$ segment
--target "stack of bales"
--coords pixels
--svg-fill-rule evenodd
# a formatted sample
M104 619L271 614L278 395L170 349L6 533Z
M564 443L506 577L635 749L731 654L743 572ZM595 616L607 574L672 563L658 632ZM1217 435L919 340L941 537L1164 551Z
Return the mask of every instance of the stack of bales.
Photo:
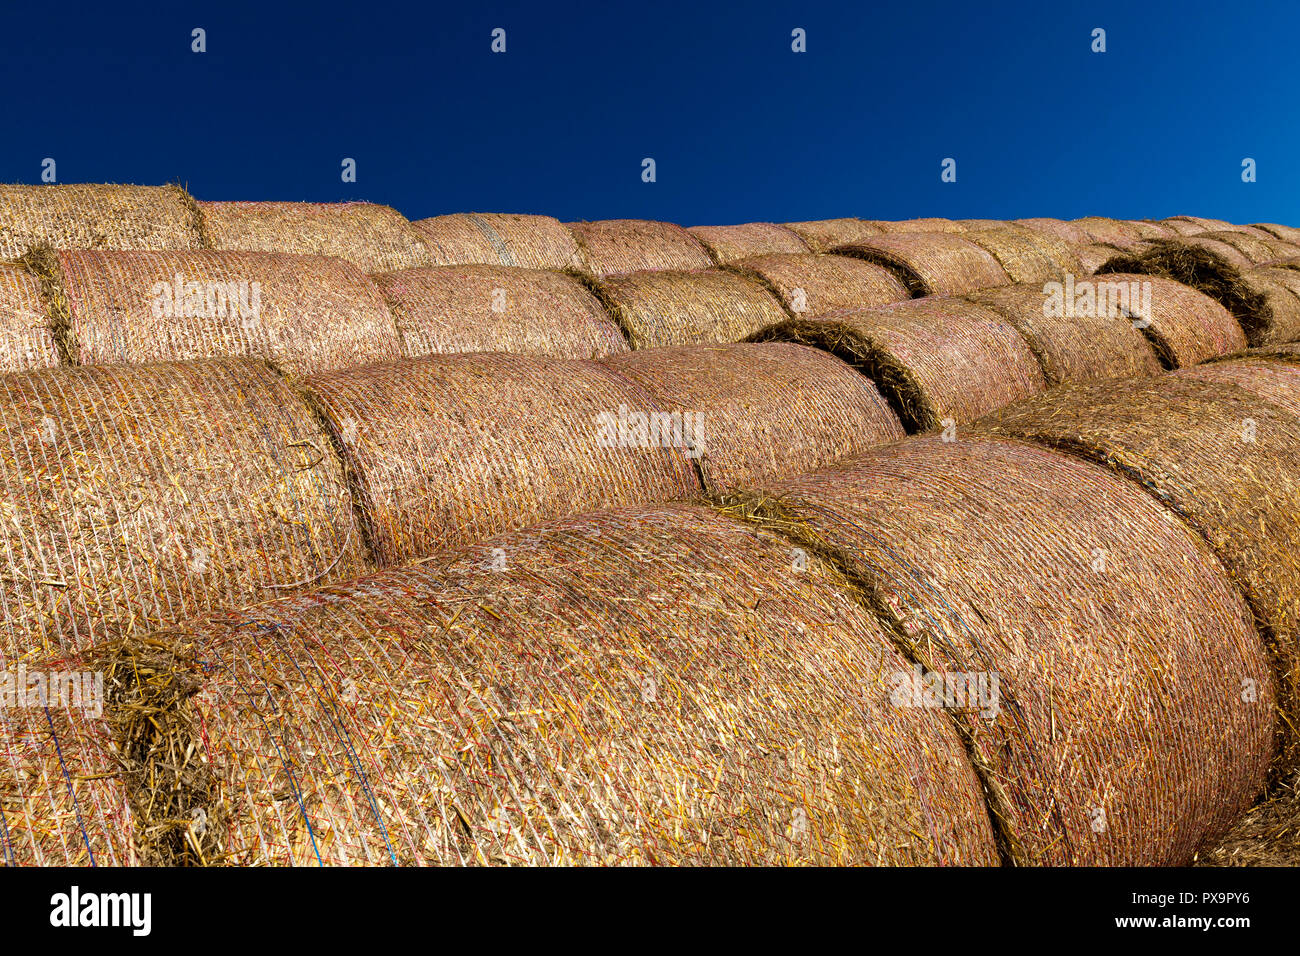
M581 254L573 234L555 218L538 215L485 214L454 214L419 220L413 224L426 240L432 265L454 265L477 264L571 271L580 271L583 266Z
M179 186L149 187L125 185L73 184L67 185L0 185L0 260L15 260L37 247L48 246L59 249L189 250L200 248L202 244L197 210L193 199Z

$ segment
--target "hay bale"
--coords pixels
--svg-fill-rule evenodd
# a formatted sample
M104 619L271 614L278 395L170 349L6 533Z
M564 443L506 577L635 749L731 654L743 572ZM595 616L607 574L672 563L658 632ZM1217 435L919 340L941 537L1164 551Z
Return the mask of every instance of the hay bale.
M598 299L575 278L558 272L488 265L436 266L376 274L372 278L386 299L402 339L403 352L407 357L456 352L506 352L576 358L591 358L627 351L627 342Z
M788 228L774 223L750 223L741 225L688 227L687 231L696 237L718 264L727 265L751 257L778 254L797 254L810 252L807 244L795 233Z
M1082 272L1086 275L1091 275L1097 272L1108 262L1115 258L1125 254L1126 250L1108 244L1091 243L1073 247L1074 253L1078 256Z
M973 303L993 309L1005 318L1025 339L1039 362L1049 386L1071 381L1079 382L1097 378L1122 378L1157 375L1162 369L1154 348L1129 319L1104 312L1053 309L1051 296L1039 284L1024 284L974 293L968 297Z
M439 216L416 221L412 224L424 237L428 246L432 265L453 265L476 264L512 266L525 268L579 271L583 268L581 254L573 234L556 218L540 215L470 213Z
M745 259L733 264L730 269L757 279L782 302L787 311L796 316L807 315L813 316L844 309L855 309L907 300L911 295L901 281L885 267L851 257L820 254L779 254Z
M596 362L490 353L434 356L320 375L307 380L304 386L332 430L354 483L363 528L381 566L422 558L438 550L560 516L610 507L693 498L701 491L686 437L674 444L659 429L638 431L638 416L661 411L640 388Z
M64 251L37 259L51 297L60 303L55 330L72 362L82 365L134 364L219 357L260 357L295 375L395 359L402 354L396 326L378 289L357 266L331 257L201 250L192 252Z
M1006 228L1012 224L1004 220L986 219L964 219L953 221L956 227L953 231L963 233L979 230L994 230Z
M880 611L909 641L908 656L927 672L936 672L934 694L927 698L912 681L903 702L944 704L968 736L1010 855L1021 864L1154 865L1187 863L1199 844L1222 833L1262 788L1272 746L1274 681L1247 608L1203 543L1135 485L1091 464L1027 444L969 438L968 433L951 443L932 435L876 449L843 466L768 486L741 504L811 547L824 548L869 585ZM987 691L996 675L997 694L970 695L967 680L982 680ZM1242 700L1243 680L1249 679L1259 694L1251 703Z
M1250 264L1257 265L1300 255L1300 247L1269 236L1262 238L1247 234L1235 229L1205 233L1190 239L1208 239L1230 245L1243 255Z
M1295 469L1300 457L1300 429L1292 415L1238 386L1208 373L1190 372L1149 381L1117 382L1058 389L989 417L983 427L991 432L1050 444L1113 468L1136 481L1202 535L1244 593L1267 641L1278 657L1284 724L1289 726L1288 762L1300 766L1299 714L1295 710L1300 688L1300 478Z
M1278 792L1250 809L1222 839L1202 849L1196 861L1196 866L1300 867L1300 796L1294 787L1278 787Z
M702 417L705 424L698 463L707 493L723 494L752 482L807 472L849 457L869 447L904 437L903 427L873 384L845 363L825 352L792 343L771 342L658 349L628 353L608 359L605 364L644 388L661 408Z
M1279 344L1300 339L1300 272L1287 268L1258 267L1241 272L1242 286L1255 297L1254 326L1251 342L1258 345Z
M873 380L909 432L945 427L945 422L963 423L1047 387L1036 358L1023 337L994 311L959 298L930 297L876 308L835 313L814 318L793 320L771 327L754 337L759 341L788 341L822 348L852 364Z
M800 237L814 253L824 253L834 247L882 234L881 225L854 218L835 219L786 223L785 226Z
M1232 228L1232 224L1222 220L1188 216L1176 216L1161 220L1162 224L1184 236L1193 236L1198 234Z
M945 233L913 234L901 233L881 236L836 247L834 251L846 255L852 255L888 268L903 282L915 297L940 294L957 294L1009 284L1009 276L992 254L964 237Z
M703 508L669 507L589 515L508 536L413 567L377 574L309 597L221 615L188 628L176 640L203 650L202 689L173 719L194 740L212 785L213 856L233 865L343 864L534 865L996 864L998 856L978 783L954 729L934 710L890 706L890 682L907 664L843 576L815 557L796 574L789 543ZM508 556L504 568L493 570L496 553Z
M1237 385L1300 418L1300 365L1264 356L1246 354L1211 362L1178 371L1180 376L1211 382L1225 382ZM1300 355L1300 348L1295 354Z
M607 277L595 286L604 304L619 325L634 349L682 345L728 343L739 341L769 326L785 320L788 316L778 299L761 283L744 275L722 270L701 270L688 272L666 271L633 273Z
M883 234L908 233L960 233L965 231L966 227L960 223L950 219L939 217L925 217L915 219L896 221L876 220L868 221Z
M320 427L279 376L260 360L212 360L139 366L48 369L0 376L0 480L10 531L0 542L0 601L5 620L0 635L0 661L32 649L71 652L110 635L144 632L210 608L276 597L293 588L355 574L368 567L342 472Z
M1132 248L1147 240L1164 237L1166 233L1145 223L1102 217L1084 217L1073 221L1086 235L1091 242L1112 245L1122 249Z
M1300 245L1300 228L1272 223L1258 223L1255 227L1279 239L1292 244Z
M53 324L42 297L41 284L37 275L21 264L0 263L0 372L16 372L39 368L57 367L60 363L60 355L53 335Z
M1086 245L1091 241L1086 231L1074 223L1047 217L1039 217L1013 220L1008 224L1022 227L1041 235L1045 235L1070 245Z
M58 249L192 250L202 247L194 201L179 185L157 187L103 184L52 184L35 186L0 184L0 259L16 260L35 248L46 245Z
M649 270L687 270L708 268L714 264L705 248L694 236L678 225L646 220L606 220L605 221L567 223L579 246L588 271L598 277Z
M364 202L315 203L309 202L200 202L204 243L207 248L231 251L253 251L332 256L350 261L367 274L430 265L430 252L420 232L392 207Z
M1078 274L1082 268L1079 258L1067 244L1024 229L1006 227L995 230L974 230L963 233L963 237L991 253L1014 283L1041 283L1061 279L1066 274Z

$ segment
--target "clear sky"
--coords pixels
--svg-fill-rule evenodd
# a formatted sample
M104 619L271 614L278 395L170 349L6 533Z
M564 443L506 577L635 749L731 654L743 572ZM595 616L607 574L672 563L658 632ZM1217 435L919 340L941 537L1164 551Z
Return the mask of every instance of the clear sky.
M7 3L0 17L0 181L38 182L45 157L55 158L58 181L183 182L201 199L364 199L392 204L413 219L453 211L537 212L569 219L644 217L694 224L857 216L871 218L1076 216L1157 217L1180 214L1300 224L1299 3L1064 2L680 3L395 4L382 2L230 3L192 4ZM941 183L941 161L956 159L957 182ZM340 180L344 157L357 160L357 182ZM207 53L191 52L195 27L206 30ZM1256 160L1257 182L1242 183L1242 160ZM506 30L506 53L491 52L493 29ZM806 30L806 53L791 51L793 29ZM642 182L642 160L655 159L657 182ZM1094 28L1106 30L1106 53L1092 53Z

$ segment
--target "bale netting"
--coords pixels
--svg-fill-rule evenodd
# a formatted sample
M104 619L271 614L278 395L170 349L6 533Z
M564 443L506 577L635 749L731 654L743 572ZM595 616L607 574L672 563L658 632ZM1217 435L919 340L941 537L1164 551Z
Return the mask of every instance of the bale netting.
M26 371L31 369L54 367L60 365L60 354L54 338L53 322L43 299L41 282L37 275L22 264L0 263L0 373Z
M883 232L881 225L854 218L834 219L785 223L785 226L800 237L814 253L824 253L837 246L876 236Z
M1150 239L1167 237L1167 232L1147 223L1101 217L1085 217L1073 221L1088 237L1092 242L1112 245L1122 248L1130 248Z
M1038 234L1047 236L1066 243L1071 246L1086 245L1091 241L1087 232L1075 223L1048 217L1019 219L1010 221L1007 225L1016 225L1030 230Z
M695 498L702 490L685 438L674 441L669 412L657 406L641 388L596 362L495 353L434 356L321 375L307 380L304 388L329 423L354 483L361 516L375 556L383 566L418 559L436 551L564 515L605 508Z
M868 587L878 610L907 639L914 675L896 687L897 704L945 708L967 735L1010 856L1020 864L1159 865L1187 863L1201 843L1222 833L1264 785L1273 738L1274 678L1244 602L1201 540L1137 486L1096 466L1031 444L970 438L968 433L954 442L928 435L876 449L845 465L772 485L735 503L735 507L831 555Z
M966 231L967 227L964 223L941 217L924 217L915 219L897 221L879 220L869 220L870 224L884 234L905 233L960 233Z
M1300 765L1296 704L1300 680L1300 478L1295 469L1300 457L1300 430L1293 415L1233 383L1172 374L1153 380L1062 387L991 416L978 427L999 434L1047 443L1108 466L1137 481L1203 536L1246 596L1265 637L1278 659L1288 766Z
M1300 245L1300 228L1272 223L1257 223L1255 227L1279 239L1292 244Z
M688 272L670 271L651 271L606 277L595 286L604 304L627 337L634 350L679 345L730 343L739 341L771 325L784 321L788 316L778 299L760 282L738 273L715 269Z
M0 375L0 474L9 531L0 543L0 660L30 650L73 652L109 636L140 633L214 607L264 600L313 583L357 574L368 566L344 477L321 428L280 377L264 361L210 360L150 365L50 369Z
M788 341L828 350L858 368L874 382L910 433L970 421L995 409L1041 391L1046 385L1039 364L1024 338L997 313L961 298L929 297L888 306L788 321L757 334L756 341Z
M953 726L934 710L891 706L890 683L909 667L844 576L814 555L799 559L788 542L699 506L604 512L561 521L302 597L215 616L170 636L202 655L201 690L171 719L202 759L215 796L206 809L216 841L211 857L232 865L553 865L996 864L999 858L978 782Z
M1262 238L1236 230L1226 230L1207 233L1192 238L1193 240L1208 239L1230 245L1243 255L1253 266L1300 255L1300 247L1267 235Z
M232 251L252 251L331 256L346 259L367 273L398 270L430 264L430 252L421 234L404 216L388 206L364 202L319 203L305 202L200 202L204 242L208 248Z
M833 251L841 254L855 256L883 266L893 271L915 297L938 294L957 294L1009 284L1009 276L992 254L964 237L945 233L899 233L875 237L838 246Z
M583 268L581 254L573 234L556 218L541 215L493 214L471 213L438 216L417 221L412 224L425 238L433 265L479 264L512 266L525 268L579 271Z
M1300 339L1300 272L1289 268L1259 267L1241 272L1242 285L1256 297L1256 310L1254 314L1252 343L1257 345L1280 344Z
M586 270L597 277L648 270L682 270L707 269L714 264L704 246L692 235L679 225L647 220L604 220L592 222L575 222L566 224L580 247Z
M20 258L36 247L45 246L61 249L193 250L202 246L194 202L180 186L159 187L105 184L50 184L37 186L0 184L0 260Z
M787 311L796 316L804 315L813 316L844 309L856 309L908 300L911 296L905 285L889 269L857 258L836 255L780 254L745 259L733 264L730 268L758 279L781 300Z
M1042 368L1047 385L1103 378L1123 378L1157 375L1162 369L1157 352L1129 318L1094 309L1074 309L1072 296L1066 307L1065 284L1059 283L1060 291L1037 284L1023 284L973 293L968 298L977 304L995 310L1023 335Z
M346 260L322 256L203 250L190 252L64 251L36 260L59 306L57 332L71 362L82 365L133 364L224 357L260 357L291 374L304 374L400 358L401 345L394 322L378 289L359 268Z
M1186 377L1213 382L1225 382L1237 385L1300 418L1300 364L1244 353L1243 355L1188 368L1177 373Z
M1126 250L1107 244L1089 243L1072 248L1079 259L1081 268L1084 273L1090 275L1095 273L1108 262L1117 257L1125 254Z
M717 263L721 265L728 265L750 257L780 254L807 254L810 248L798 235L785 226L772 223L749 223L740 225L688 227L687 231L698 239Z
M594 294L573 276L551 271L488 265L435 266L375 275L371 277L385 296L401 337L403 352L407 357L456 352L506 352L576 358L592 358L628 351L626 340Z
M654 349L612 357L604 364L643 387L659 405L690 423L697 461L707 493L724 494L751 483L810 471L854 455L874 445L902 438L905 434L896 416L871 382L841 360L821 350L786 342L772 342Z
M1082 268L1079 258L1065 243L1020 228L1005 227L998 229L974 230L964 232L962 236L993 255L1012 281L1018 283L1041 283L1060 279L1066 274L1078 274Z
M1232 223L1222 220L1188 216L1175 216L1159 221L1164 225L1185 236L1192 236L1203 233L1234 228Z

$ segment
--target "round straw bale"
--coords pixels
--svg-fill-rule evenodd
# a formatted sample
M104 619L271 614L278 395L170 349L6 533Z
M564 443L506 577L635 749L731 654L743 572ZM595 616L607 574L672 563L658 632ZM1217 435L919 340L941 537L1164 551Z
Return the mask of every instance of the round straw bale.
M194 202L180 186L157 187L103 184L52 184L36 186L0 184L0 259L17 259L40 245L61 249L88 249L193 250L202 246Z
M741 225L688 227L688 231L702 243L716 262L723 265L730 264L749 257L788 253L807 253L810 249L801 238L787 227L771 223L751 223Z
M1293 244L1300 245L1300 228L1272 223L1258 223L1255 227L1274 236L1279 239Z
M991 416L979 427L1000 434L1048 443L1109 466L1134 479L1204 536L1244 593L1267 640L1278 655L1285 723L1290 725L1289 762L1300 760L1296 704L1300 681L1300 474L1300 430L1293 416L1230 381L1210 379L1212 372L1165 376L1149 381L1112 382L1058 389Z
M958 227L954 231L963 233L978 230L982 231L1006 228L1010 225L1007 221L990 219L965 219L952 221Z
M1125 378L1159 374L1162 366L1153 347L1129 319L1094 310L1079 312L1072 309L1054 308L1051 294L1038 284L1026 284L981 291L968 297L972 302L995 310L1024 336L1040 364L1048 385L1099 378Z
M41 283L37 275L21 264L0 263L0 372L15 372L38 368L57 367L60 363L60 355L54 339L53 324L43 300Z
M1300 255L1300 248L1271 236L1261 238L1234 230L1227 230L1202 234L1191 239L1209 239L1225 243L1234 247L1253 265L1257 265Z
M1106 263L1119 256L1124 255L1126 251L1116 246L1098 243L1089 243L1073 247L1073 251L1079 258L1081 268L1084 274L1091 275L1103 267Z
M1257 297L1252 343L1260 345L1289 342L1300 339L1300 272L1286 268L1258 267L1241 272L1242 285Z
M607 277L597 283L597 289L606 307L616 320L634 349L681 345L736 342L788 317L779 300L760 282L744 275L722 270L711 269L686 272L668 271L632 273Z
M1207 363L1182 370L1177 374L1196 379L1214 382L1227 382L1237 385L1300 418L1300 365L1267 357L1245 355Z
M1222 220L1188 216L1177 216L1160 220L1163 224L1183 235L1191 236L1207 232L1232 228L1232 224Z
M581 254L573 234L558 220L550 216L534 215L468 213L439 216L416 221L412 225L425 237L433 265L487 264L528 268L579 271L583 268Z
M237 251L252 251L334 256L353 263L366 273L396 270L430 264L430 252L420 232L392 207L364 202L316 203L306 202L200 202L205 246L211 249Z
M452 352L505 352L550 355L573 358L591 358L627 351L627 342L598 299L573 276L551 271L488 265L434 266L372 275L384 295L401 336L404 354L409 357Z
M963 237L991 253L1014 283L1041 283L1062 278L1066 273L1077 274L1082 268L1079 258L1065 243L1018 228L1005 227L995 230L974 230L963 233Z
M859 259L837 255L778 254L742 260L730 266L734 270L757 278L777 297L791 314L813 316L844 309L855 309L907 300L911 295L901 281L887 268Z
M815 318L792 320L768 329L756 336L756 340L797 342L825 349L854 365L873 380L909 432L945 427L947 422L963 423L1047 387L1040 366L1024 338L995 311L962 299L937 296L869 309L834 313Z
M933 710L891 706L890 681L908 666L845 577L813 555L797 566L789 543L704 508L664 507L581 516L486 542L413 567L387 571L307 597L221 614L175 636L203 653L202 688L172 720L187 726L213 786L211 855L236 865L273 864L658 864L995 864L998 858L979 784L952 724Z
M1030 230L1036 233L1054 238L1071 245L1085 245L1091 241L1087 232L1075 223L1052 218L1039 217L1013 220L1009 224L1017 225Z
M843 459L875 445L904 437L902 425L873 384L844 362L823 351L792 343L771 342L710 346L692 346L631 352L606 360L606 365L642 386L663 409L693 417L699 453L698 461L706 492L724 494L750 482L806 472Z
M963 224L950 219L938 217L928 217L900 221L872 220L871 224L877 227L883 234L906 233L957 233L964 232L966 228Z
M1235 245L1224 241L1220 238L1210 238L1204 235L1182 237L1177 240L1166 240L1185 245L1203 249L1219 259L1238 269L1247 269L1255 266L1255 261L1244 253Z
M786 223L785 226L800 237L814 253L825 252L836 246L878 235L884 232L879 225L855 218L836 219Z
M598 277L647 270L687 270L708 268L714 264L707 251L697 238L678 225L646 220L606 220L591 222L576 222L567 224L580 247L587 270Z
M1154 865L1187 863L1200 843L1223 832L1262 788L1271 754L1275 687L1265 651L1243 601L1202 541L1135 485L1092 464L1027 444L973 438L967 432L954 442L930 435L878 448L845 465L769 486L743 504L810 546L826 549L871 588L878 607L909 640L916 676L901 685L900 705L945 706L969 736L1009 852L1021 864ZM1243 685L1257 692L1243 701Z
M0 376L0 476L9 527L0 556L0 658L30 649L74 651L111 634L129 634L167 624L213 607L267 599L313 582L356 574L367 566L342 470L315 420L278 375L262 361L212 360L152 365L46 369Z
M1130 248L1148 239L1163 237L1164 233L1146 224L1140 224L1134 221L1121 220L1104 217L1084 217L1073 221L1075 225L1082 229L1092 242L1112 245L1122 248Z
M916 297L938 294L957 294L1009 284L1009 276L992 254L964 237L945 233L897 233L837 246L834 251L876 263L890 269Z
M667 412L654 404L644 390L597 362L494 353L433 356L320 375L307 380L304 387L330 424L354 482L362 520L377 559L385 566L424 557L443 547L465 543L555 517L603 508L693 498L701 491L689 444L650 426L652 412L656 427L668 422Z
M59 284L53 296L61 303L56 332L73 362L80 365L131 364L213 357L263 357L288 373L303 374L400 358L401 345L395 324L378 289L356 265L335 257L200 250L191 252L69 251L56 253L47 263L47 282Z

